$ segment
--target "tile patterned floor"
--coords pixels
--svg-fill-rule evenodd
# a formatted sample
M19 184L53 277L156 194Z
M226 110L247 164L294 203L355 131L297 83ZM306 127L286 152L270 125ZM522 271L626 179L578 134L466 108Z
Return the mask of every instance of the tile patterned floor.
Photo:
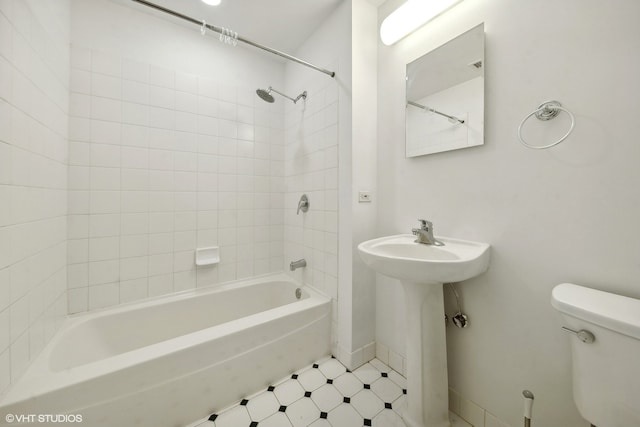
M406 379L376 358L352 372L348 370L336 359L327 357L310 366L304 368L261 391L240 401L221 412L191 424L187 427L355 427L365 426L386 427L406 427L399 414L406 408ZM470 427L472 426L450 412L452 427Z
M336 358L326 358L297 372L264 390L247 398L217 414L213 414L207 419L193 423L189 427L350 427L368 426L389 427L406 427L398 413L406 404L406 379L381 362L375 359L352 372L348 371Z

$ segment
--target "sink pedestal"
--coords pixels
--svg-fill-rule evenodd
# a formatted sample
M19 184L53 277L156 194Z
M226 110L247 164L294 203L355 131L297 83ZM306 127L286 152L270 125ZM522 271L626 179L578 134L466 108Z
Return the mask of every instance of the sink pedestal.
M358 245L358 251L365 264L380 274L400 280L404 289L406 305L405 309L407 349L406 360L407 386L407 410L403 417L407 427L450 427L448 411L448 383L443 291L443 283L458 282L475 277L487 270L490 256L489 244L442 237L437 238L443 245L427 245L416 242L414 235L395 235L369 240Z
M401 280L405 294L406 308L405 314L407 331L406 341L407 410L403 418L408 427L450 427L448 408L448 383L443 291L443 284L435 282L429 283L417 283Z

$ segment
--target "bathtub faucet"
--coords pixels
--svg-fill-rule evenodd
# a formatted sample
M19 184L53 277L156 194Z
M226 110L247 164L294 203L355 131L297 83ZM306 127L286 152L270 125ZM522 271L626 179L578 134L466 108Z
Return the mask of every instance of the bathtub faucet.
M299 259L301 260L293 261L290 264L290 269L291 271L295 271L298 268L306 267L307 264L305 259Z

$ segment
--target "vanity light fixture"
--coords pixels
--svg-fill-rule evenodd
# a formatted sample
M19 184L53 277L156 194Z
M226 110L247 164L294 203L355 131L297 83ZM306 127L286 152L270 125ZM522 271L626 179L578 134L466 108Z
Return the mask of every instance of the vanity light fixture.
M208 5L215 6L219 5L221 2L221 0L202 0L202 2Z
M380 27L380 35L382 42L386 45L392 45L434 18L452 7L463 0L408 0L385 18Z

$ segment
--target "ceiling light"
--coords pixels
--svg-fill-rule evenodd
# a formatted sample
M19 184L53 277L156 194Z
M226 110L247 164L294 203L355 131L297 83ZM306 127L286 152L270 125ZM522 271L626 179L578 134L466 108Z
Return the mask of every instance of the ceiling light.
M208 5L215 6L219 5L221 2L221 0L203 0L201 1Z
M408 0L383 20L380 29L380 35L382 42L386 45L391 45L395 43L456 4L463 0Z

